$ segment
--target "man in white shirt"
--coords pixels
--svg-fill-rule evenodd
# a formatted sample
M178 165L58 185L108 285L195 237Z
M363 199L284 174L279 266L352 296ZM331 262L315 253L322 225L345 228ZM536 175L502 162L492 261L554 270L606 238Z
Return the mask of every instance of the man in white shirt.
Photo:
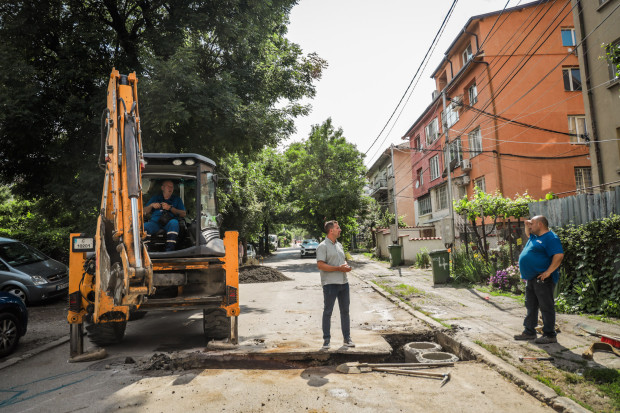
M341 233L341 230L337 221L327 221L324 226L327 236L319 245L316 250L317 266L320 271L321 281L323 289L324 303L324 307L322 321L322 326L324 343L322 349L327 350L330 346L331 334L330 336L331 317L336 299L338 299L343 337L345 346L350 347L355 347L350 335L350 320L349 313L350 295L347 274L352 268L347 264L344 251L342 246L337 240Z

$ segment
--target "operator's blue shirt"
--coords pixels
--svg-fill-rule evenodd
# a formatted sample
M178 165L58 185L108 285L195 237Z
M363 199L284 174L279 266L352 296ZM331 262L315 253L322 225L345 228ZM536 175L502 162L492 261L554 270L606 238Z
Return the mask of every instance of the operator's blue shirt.
M531 234L529 239L519 257L519 266L522 279L527 280L533 279L548 269L552 261L554 255L564 253L560 240L554 232L550 231L540 236ZM557 268L552 274L552 279L555 284L559 281L559 272Z
M171 196L169 199L164 199L163 194L158 195L154 196L147 202L147 206L153 203L160 203L164 202L170 205L174 208L180 210L185 210L184 205L180 197L173 194ZM164 209L153 210L150 220L157 223ZM176 217L177 216L173 214Z

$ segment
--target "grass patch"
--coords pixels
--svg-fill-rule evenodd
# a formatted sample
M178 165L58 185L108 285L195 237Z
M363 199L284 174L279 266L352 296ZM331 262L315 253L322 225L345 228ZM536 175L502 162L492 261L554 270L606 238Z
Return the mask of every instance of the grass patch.
M602 315L597 315L589 314L591 315L587 315L587 318L599 321L610 324L618 325L620 323L617 319L613 319Z
M611 399L611 403L615 410L616 411L620 411L620 370L616 369L602 368L587 368L584 372L583 377L588 381L594 383L601 392Z
M544 384L552 389L560 396L565 396L565 394L561 388L553 383L550 379L544 376L538 375L535 376L535 379Z
M488 351L498 357L505 359L509 358L509 353L493 344L487 344L479 340L474 340L474 342Z
M401 293L407 295L424 295L425 293L421 290L417 289L416 287L404 284L400 284L395 287Z
M510 292L493 290L487 286L476 285L478 286L473 287L478 291L488 294L492 296L501 296L508 297L514 299L523 304L525 303L525 294L517 294Z

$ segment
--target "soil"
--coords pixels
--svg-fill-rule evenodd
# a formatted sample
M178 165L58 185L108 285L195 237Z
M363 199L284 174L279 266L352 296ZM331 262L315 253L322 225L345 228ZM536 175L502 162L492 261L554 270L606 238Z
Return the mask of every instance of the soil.
M253 265L249 266L244 266L239 268L239 283L243 284L254 283L278 282L281 281L290 281L291 279L287 277L282 273L276 269L268 266Z

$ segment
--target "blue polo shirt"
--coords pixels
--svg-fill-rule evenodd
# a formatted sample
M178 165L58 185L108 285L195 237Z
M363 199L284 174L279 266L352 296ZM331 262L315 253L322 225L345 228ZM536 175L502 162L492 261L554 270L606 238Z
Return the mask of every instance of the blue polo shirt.
M552 261L552 257L557 254L563 254L564 252L559 238L554 232L550 231L540 236L531 234L529 239L519 257L519 266L522 279L527 280L533 279L548 269ZM553 283L559 282L559 272L557 268L552 274Z
M154 196L147 202L146 206L147 206L153 203L160 203L164 202L179 210L185 210L184 205L180 197L173 194L168 200L164 199L163 194L158 195ZM164 209L153 210L150 220L157 223Z

